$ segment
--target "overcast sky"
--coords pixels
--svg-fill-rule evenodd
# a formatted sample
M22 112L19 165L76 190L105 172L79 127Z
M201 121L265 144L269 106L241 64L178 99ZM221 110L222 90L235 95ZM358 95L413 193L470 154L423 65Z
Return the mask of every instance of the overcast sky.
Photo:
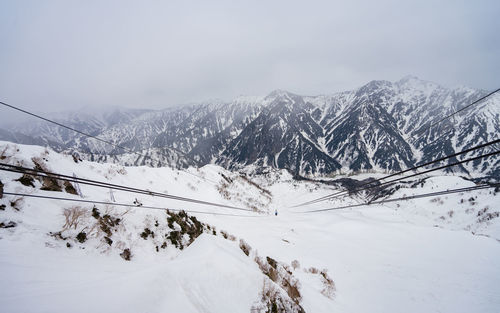
M0 1L0 100L29 109L48 111L94 106L114 106L157 108L215 98L229 100L239 95L264 95L275 89L285 89L299 94L314 95L353 89L373 79L397 80L410 74L448 86L464 85L490 90L500 87L500 1L288 1L67 1L14 1Z

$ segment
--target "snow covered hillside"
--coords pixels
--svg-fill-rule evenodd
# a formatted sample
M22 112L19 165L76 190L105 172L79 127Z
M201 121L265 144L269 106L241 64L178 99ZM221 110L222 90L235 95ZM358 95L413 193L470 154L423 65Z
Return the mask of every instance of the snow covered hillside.
M358 203L364 200L361 195L337 199L298 208L291 206L336 192L336 187L312 181L297 181L286 171L277 169L258 175L232 172L215 165L180 170L168 168L130 167L85 161L41 147L0 142L0 163L43 169L48 171L243 208L244 211L100 188L93 186L0 171L1 190L0 207L0 300L2 312L272 312L493 312L500 308L500 211L498 190L491 189L342 210L310 213L304 211ZM422 181L402 182L388 198L472 186L473 182L456 176L439 173ZM65 198L88 202L61 201L39 197ZM365 179L368 173L350 178ZM29 195L15 197L12 193Z

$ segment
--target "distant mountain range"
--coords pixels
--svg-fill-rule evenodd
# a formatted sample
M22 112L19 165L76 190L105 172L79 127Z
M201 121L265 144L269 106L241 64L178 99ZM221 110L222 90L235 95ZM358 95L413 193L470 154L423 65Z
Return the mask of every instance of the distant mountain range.
M430 128L430 123L450 114L489 92L465 87L450 89L409 76L396 82L372 81L356 90L317 96L302 96L278 89L263 97L239 97L230 102L214 101L159 110L138 110L116 109L98 113L76 112L60 114L55 118L62 123L141 153L142 156L124 152L119 149L42 121L19 125L6 129L0 129L0 139L20 143L48 146L58 151L77 152L85 159L117 162L129 165L146 165L159 166L175 164L181 166L215 163L232 170L250 166L259 171L268 167L286 169L301 176L370 171L393 172L441 157L497 138L500 131L500 95L496 94L484 101ZM500 178L500 158L497 156L450 169L468 175ZM470 157L498 149L491 146L466 155Z

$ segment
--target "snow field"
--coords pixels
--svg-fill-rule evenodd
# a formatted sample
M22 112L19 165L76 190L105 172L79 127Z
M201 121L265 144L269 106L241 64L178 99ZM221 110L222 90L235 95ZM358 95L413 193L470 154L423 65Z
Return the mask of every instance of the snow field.
M247 257L240 249L237 243L220 237L221 230L245 240L258 255L264 258L269 256L288 265L297 259L301 266L291 272L300 281L301 305L307 312L496 312L500 306L500 272L499 217L480 223L478 214L486 205L492 213L498 211L498 196L485 190L446 196L436 200L430 198L345 210L303 214L298 211L357 203L360 199L337 199L300 208L290 206L335 192L332 187L313 183L292 181L288 174L278 171L265 176L249 178L272 194L272 202L260 209L265 212L279 211L278 216L237 211L115 191L116 202L132 203L136 198L146 205L202 211L231 213L257 217L237 217L206 214L193 214L202 222L216 227L217 236L204 233L183 251L172 247L156 252L154 241L139 236L146 226L155 229L154 222L166 219L165 212L159 210L108 208L112 214L124 214L122 227L112 238L129 246L133 255L131 262L124 261L115 247L108 247L96 238L90 238L84 245L74 241L71 248L47 233L61 230L64 220L63 209L79 204L25 197L18 203L19 211L11 207L12 196L5 196L0 202L7 206L0 214L0 222L14 221L18 226L0 230L0 303L6 312L247 312L259 298L265 277L251 256ZM258 188L241 180L229 186L233 198L225 199L213 184L180 171L167 168L125 167L87 162L75 163L72 158L38 147L1 143L1 150L8 146L4 162L32 167L31 157L45 158L45 164L55 172L120 184L230 205L243 205L245 201L233 200L238 192L240 199L255 198L264 203L267 198ZM471 182L458 177L436 175L414 189L404 186L389 197L395 198L407 195L471 186ZM40 182L33 189L13 180L19 178L20 174L0 172L0 179L5 185L4 190L62 197L80 198L63 192L40 191ZM188 169L212 180L224 182L219 172L233 179L240 176L216 166L207 166L199 170ZM325 269L337 288L331 299L320 292L325 288L320 275L311 273L310 268ZM109 190L80 185L85 199L109 201ZM83 208L92 209L92 204L80 204ZM97 205L101 213L107 210L103 205ZM74 236L79 229L67 232Z

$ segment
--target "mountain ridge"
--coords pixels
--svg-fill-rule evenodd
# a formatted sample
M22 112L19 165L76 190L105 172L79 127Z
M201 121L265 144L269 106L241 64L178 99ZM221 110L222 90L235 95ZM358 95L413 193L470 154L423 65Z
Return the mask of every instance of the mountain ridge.
M218 100L158 110L117 110L117 114L102 114L100 118L93 118L91 114L70 114L66 117L58 117L58 121L113 142L128 149L155 156L150 158L132 158L118 149L46 123L34 123L27 126L19 125L8 130L0 130L0 139L28 144L47 145L58 151L77 152L90 159L104 159L131 165L165 166L176 162L178 166L199 165L214 163L235 170L250 166L287 169L297 175L324 175L342 172L377 171L394 172L493 140L500 131L500 96L495 95L455 116L429 128L430 122L446 116L485 95L487 91L463 87L451 89L411 76L407 76L395 82L374 80L355 90L316 96L303 96L281 89L274 90L265 97L241 96L229 102ZM500 177L499 157L460 166L457 171L467 175ZM467 157L477 156L484 152L493 151L491 147L468 153ZM189 157L183 155L168 148L178 149Z

